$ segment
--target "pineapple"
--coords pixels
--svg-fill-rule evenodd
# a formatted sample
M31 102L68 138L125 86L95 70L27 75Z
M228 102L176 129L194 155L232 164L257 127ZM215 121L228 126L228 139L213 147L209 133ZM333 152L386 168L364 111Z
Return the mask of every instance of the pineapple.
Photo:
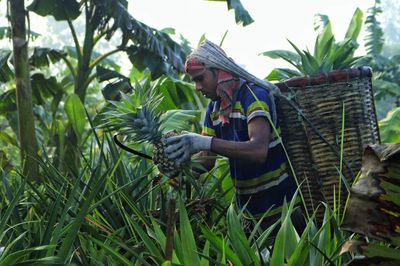
M170 160L166 157L164 152L165 146L164 142L166 138L177 135L180 135L175 131L171 131L165 134L162 133L163 129L159 114L156 109L162 98L154 96L148 98L146 103L139 107L135 107L135 104L129 96L123 95L121 102L111 102L114 106L111 111L106 113L106 122L103 126L110 130L116 130L122 135L127 136L129 140L138 143L147 142L153 144L153 161L161 173L166 175L171 178L176 177L182 171L182 167L176 166L175 162Z
M171 177L175 177L182 171L182 167L177 167L174 161L169 160L165 155L164 151L165 147L164 141L169 137L179 135L176 131L170 131L162 135L162 127L160 121L160 116L156 114L155 109L152 109L151 103L138 109L137 115L132 124L134 126L131 130L137 132L132 132L134 139L138 142L145 140L153 144L153 161L157 167L160 171L162 173Z
M160 171L161 172L167 174L168 174L173 177L179 175L179 174L182 170L182 168L175 165L175 163L166 157L164 152L165 146L164 141L168 138L173 136L180 135L175 131L171 131L164 134L163 134L159 142L154 143L153 156L153 160L156 165Z

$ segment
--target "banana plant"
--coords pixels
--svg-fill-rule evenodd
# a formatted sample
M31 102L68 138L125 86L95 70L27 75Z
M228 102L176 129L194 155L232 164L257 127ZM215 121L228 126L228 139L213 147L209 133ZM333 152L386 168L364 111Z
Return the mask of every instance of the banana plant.
M373 6L368 9L368 16L365 22L366 31L365 42L365 46L367 53L356 65L369 65L372 69L374 73L372 82L374 89L377 108L377 112L378 118L384 118L389 111L399 106L400 92L400 66L400 54L392 53L388 55L383 52L385 45L384 33L379 18L383 12L380 0L376 0Z
M74 44L74 52L76 59L64 57L67 66L73 79L73 91L79 98L82 104L86 106L86 97L88 89L93 85L93 81L97 78L96 67L104 63L107 58L116 53L125 52L137 69L142 70L148 68L153 79L158 77L165 73L169 75L176 75L183 70L183 59L187 53L165 33L152 28L137 20L127 12L127 1L103 1L93 0L77 1L73 0L67 1L55 0L57 1L35 0L28 6L28 10L42 16L52 16L58 21L66 21L69 27ZM65 129L65 147L63 147L64 159L70 162L68 167L73 174L77 175L79 167L79 150L75 147L81 147L80 138L73 129L72 120ZM100 40L110 40L118 29L122 32L121 44L102 54L98 54L95 50ZM79 17L84 17L85 24L83 40L77 34L75 22Z
M314 46L313 53L308 50L302 50L289 40L290 45L294 48L295 52L284 50L275 50L263 52L262 55L275 59L282 59L292 65L295 69L282 69L278 68L273 70L267 77L268 80L280 80L289 78L295 76L310 75L322 72L327 72L336 69L343 69L352 66L358 58L353 55L358 47L357 39L361 30L363 17L363 12L357 8L353 15L348 27L345 37L342 41L337 42L332 32L332 25L328 17L320 14L316 15L315 29L318 33Z
M400 107L397 107L389 112L385 118L379 121L379 126L381 139L382 143L400 143Z

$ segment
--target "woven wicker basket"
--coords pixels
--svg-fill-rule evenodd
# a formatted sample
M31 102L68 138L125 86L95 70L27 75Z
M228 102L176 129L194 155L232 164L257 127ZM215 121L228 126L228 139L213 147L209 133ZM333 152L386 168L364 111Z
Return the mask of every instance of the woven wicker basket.
M301 189L309 215L312 214L316 207L322 202L326 202L333 208L335 191L337 204L338 200L340 151L343 105L345 106L345 121L343 159L344 160L342 173L350 185L361 167L361 160L364 149L367 144L379 143L379 136L371 80L372 73L370 68L363 67L344 70L339 70L307 77L296 77L277 84L284 95L292 99L297 107L302 111L303 116L291 106L287 100L277 99L277 111L282 132L283 141L299 182L303 182ZM340 196L342 209L347 196L345 186L342 182ZM317 220L321 221L323 208L319 208L321 211L317 213Z

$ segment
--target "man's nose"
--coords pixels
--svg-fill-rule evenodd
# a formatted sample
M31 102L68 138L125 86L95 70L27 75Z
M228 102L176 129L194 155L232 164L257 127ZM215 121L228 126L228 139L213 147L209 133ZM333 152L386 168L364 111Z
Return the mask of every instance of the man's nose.
M200 83L197 83L196 82L195 87L197 91L201 91L202 89L202 87Z

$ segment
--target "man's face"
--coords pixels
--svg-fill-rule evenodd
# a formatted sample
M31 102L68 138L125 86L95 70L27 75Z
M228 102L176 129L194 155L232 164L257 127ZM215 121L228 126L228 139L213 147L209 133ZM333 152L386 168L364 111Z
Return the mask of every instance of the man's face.
M216 92L217 84L217 71L219 70L207 68L206 69L199 72L199 74L193 73L193 75L190 75L191 79L195 84L195 86L196 90L200 92L206 97L214 101L219 99Z

